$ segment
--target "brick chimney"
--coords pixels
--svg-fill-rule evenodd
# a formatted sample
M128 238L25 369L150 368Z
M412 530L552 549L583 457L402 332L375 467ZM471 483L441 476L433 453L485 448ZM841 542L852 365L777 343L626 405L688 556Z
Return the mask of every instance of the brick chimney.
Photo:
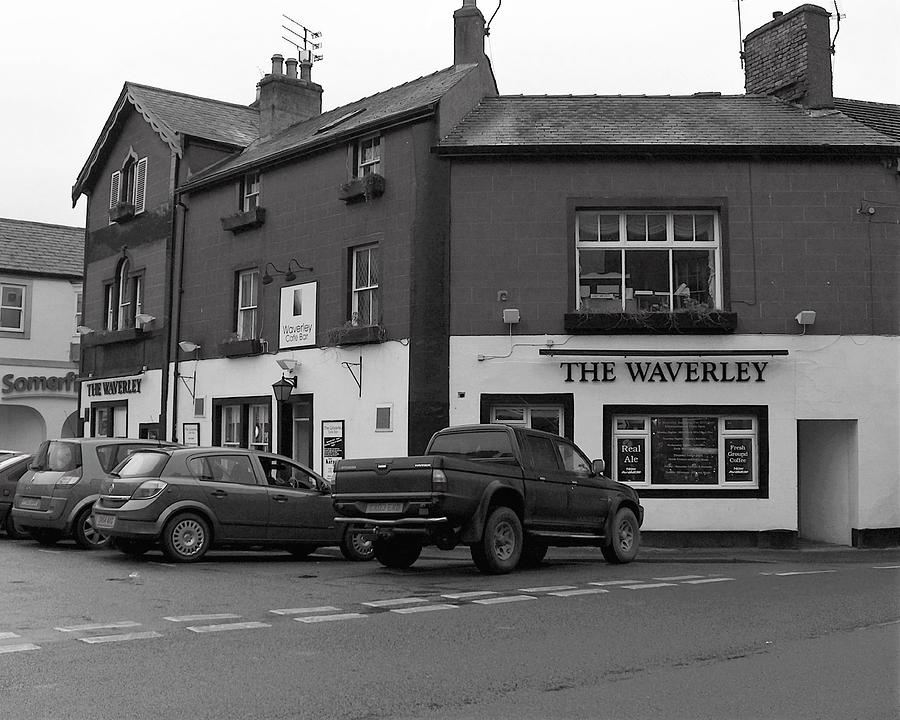
M485 25L484 17L476 5L476 0L463 0L463 6L454 12L454 64L482 63L486 58L484 51Z
M834 106L832 81L831 46L829 23L830 14L818 5L805 4L787 13L775 12L772 21L748 34L744 41L745 87L747 93L772 95L811 109L830 108Z
M284 70L284 59L280 54L272 55L272 70L257 85L258 98L254 105L260 110L260 137L267 137L275 134L296 123L321 114L323 88L310 80L311 63L300 61L301 77L297 76L297 60L288 59L286 74Z

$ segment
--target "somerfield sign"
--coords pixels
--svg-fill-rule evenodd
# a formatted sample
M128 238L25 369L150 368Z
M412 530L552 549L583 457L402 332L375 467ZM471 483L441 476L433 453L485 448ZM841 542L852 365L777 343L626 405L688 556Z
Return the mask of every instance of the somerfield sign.
M2 377L2 395L33 393L73 393L76 380L76 372L69 372L64 376L17 376L12 373L6 374Z
M734 383L765 382L764 374L769 363L754 361L624 361L625 375L633 382L649 383L700 382ZM615 382L617 378L618 364L612 361L596 362L561 362L559 366L565 370L565 382Z

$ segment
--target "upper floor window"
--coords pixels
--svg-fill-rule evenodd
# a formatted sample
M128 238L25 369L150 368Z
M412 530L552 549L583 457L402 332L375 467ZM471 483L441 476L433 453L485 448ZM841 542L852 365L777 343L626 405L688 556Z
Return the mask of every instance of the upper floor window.
M143 312L143 275L139 272L133 272L130 260L123 257L118 266L115 279L106 285L106 315L105 330L122 330L135 327L135 317Z
M353 250L351 324L356 325L374 325L379 324L380 318L379 295L379 276L380 266L378 245L366 245Z
M0 331L15 332L25 332L25 286L6 283L1 283L0 288Z
M258 321L259 287L260 278L258 268L239 272L237 279L237 305L236 332L239 339L244 340L254 339L258 337L259 328Z
M577 310L589 312L613 312L670 311L721 308L721 234L718 214L712 211L662 210L643 211L583 210L576 213L576 264L578 295L576 303Z
M254 210L259 205L260 181L260 176L259 172L251 172L244 175L241 181L241 211L246 212Z
M375 173L382 174L381 169L381 136L373 136L361 140L357 142L354 148L354 177L363 177Z
M73 287L75 294L75 304L74 325L73 334L77 332L77 328L83 324L83 285L77 285Z
M148 158L139 159L132 151L125 161L121 169L113 172L111 176L110 187L109 207L112 209L121 203L126 203L133 206L133 214L139 214L145 210L147 168Z

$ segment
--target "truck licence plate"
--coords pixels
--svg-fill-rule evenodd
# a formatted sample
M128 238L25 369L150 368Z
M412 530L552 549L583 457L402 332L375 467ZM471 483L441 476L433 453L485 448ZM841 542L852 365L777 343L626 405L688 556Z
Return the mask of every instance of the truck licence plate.
M114 527L116 518L112 515L94 513L94 524L97 529L110 529Z
M27 509L39 509L41 504L40 498L34 497L23 497L20 502L20 507Z
M368 503L367 508L367 512L378 513L397 513L402 512L402 508L403 504L399 502L384 502L380 503Z

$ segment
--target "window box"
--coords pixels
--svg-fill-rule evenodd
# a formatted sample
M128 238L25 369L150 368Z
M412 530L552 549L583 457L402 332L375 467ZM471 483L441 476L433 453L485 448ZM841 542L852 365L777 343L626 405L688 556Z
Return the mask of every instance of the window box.
M254 338L255 339L233 340L223 342L221 346L225 356L230 358L262 354L262 340Z
M128 328L120 330L102 331L96 333L92 333L82 336L81 342L86 346L92 346L105 345L122 342L135 341L143 338L148 334L139 328Z
M382 175L375 173L371 173L363 177L356 178L347 183L342 184L340 189L339 198L347 203L362 201L381 196L384 192L385 186L385 179Z
M383 326L379 325L345 325L328 330L327 334L328 340L328 345L337 346L378 343L385 342L385 330Z
M130 202L118 202L109 209L109 220L113 223L123 223L132 219L135 214L135 205Z
M235 234L259 227L265 222L265 208L258 206L250 210L221 218L223 230L229 231Z
M725 334L734 333L737 325L737 313L712 310L707 311L646 312L630 313L623 312L599 313L566 313L564 322L566 332L577 334L592 334L596 333L621 334Z

